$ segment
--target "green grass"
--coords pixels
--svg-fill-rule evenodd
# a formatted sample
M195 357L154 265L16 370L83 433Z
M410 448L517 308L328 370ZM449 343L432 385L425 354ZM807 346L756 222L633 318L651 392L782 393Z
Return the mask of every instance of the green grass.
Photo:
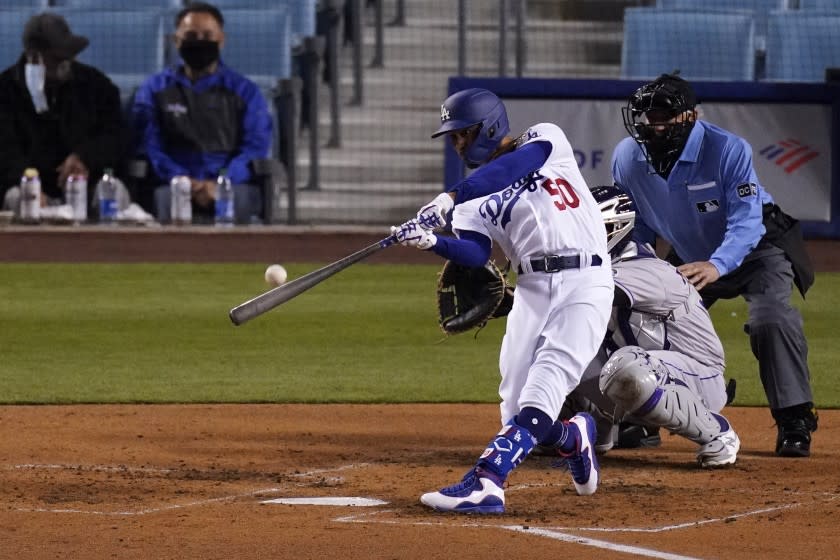
M226 316L229 308L265 290L262 265L98 265L8 264L0 266L3 330L0 339L0 403L149 402L497 402L498 356L504 321L493 321L475 338L470 334L446 338L437 327L434 289L438 266L356 265L271 312L240 327L233 327ZM840 275L823 274L803 305L815 391L819 406L840 406L840 384L829 365L840 361L840 350L828 333L840 295ZM746 307L738 300L718 303L712 312L727 351L730 376L738 379L738 404L765 403L746 335L741 330ZM317 265L288 265L291 279L313 269Z

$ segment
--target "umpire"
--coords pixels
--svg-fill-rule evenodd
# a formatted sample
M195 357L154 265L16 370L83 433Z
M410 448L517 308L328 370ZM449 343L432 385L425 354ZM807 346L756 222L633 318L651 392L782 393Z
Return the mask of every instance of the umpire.
M749 318L744 330L749 334L752 352L758 360L760 377L778 430L775 454L786 457L809 457L812 432L817 429L817 417L813 402L802 317L789 302L794 282L803 296L815 279L798 222L783 212L760 184L752 163L752 149L744 139L698 118L696 96L690 84L675 74L664 74L652 82L642 86L630 98L623 112L624 125L631 137L620 141L612 156L612 172L617 186L632 196L638 208L634 239L652 244L657 236L671 244L669 259L699 289L707 307L720 298L728 299L743 295L748 305Z

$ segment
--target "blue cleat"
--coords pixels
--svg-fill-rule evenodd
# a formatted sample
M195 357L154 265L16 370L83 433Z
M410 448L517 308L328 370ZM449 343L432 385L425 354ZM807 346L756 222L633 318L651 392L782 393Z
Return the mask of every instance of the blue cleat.
M427 493L421 496L420 500L423 504L432 508L437 511L471 514L500 514L505 512L503 482L499 481L497 476L479 467L475 467L466 474L461 482L434 492Z

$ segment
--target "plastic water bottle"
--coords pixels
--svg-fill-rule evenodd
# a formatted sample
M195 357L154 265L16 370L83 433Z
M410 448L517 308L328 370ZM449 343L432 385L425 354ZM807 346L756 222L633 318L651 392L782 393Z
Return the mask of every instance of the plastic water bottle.
M227 175L227 170L223 168L220 171L216 184L215 217L215 225L219 227L232 227L234 224L234 196L232 183Z
M116 224L117 210L117 204L116 195L117 187L113 177L113 170L107 167L97 185L97 190L99 198L99 220L101 224L108 225L112 225Z
M38 170L34 168L26 168L20 182L21 197L20 206L20 221L23 223L32 224L40 222L41 190L41 185Z
M188 225L192 223L191 183L190 178L186 176L176 176L171 179L170 185L171 199L170 210L172 222L176 225Z
M67 177L65 192L66 202L71 206L72 210L74 223L79 224L83 223L87 221L87 177L80 175L71 175Z

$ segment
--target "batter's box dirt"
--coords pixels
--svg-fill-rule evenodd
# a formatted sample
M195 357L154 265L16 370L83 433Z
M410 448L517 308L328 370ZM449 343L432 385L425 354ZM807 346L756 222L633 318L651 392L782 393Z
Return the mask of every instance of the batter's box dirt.
M9 509L23 511L72 511L93 513L103 515L138 515L156 511L254 495L258 492L270 492L278 489L271 475L247 476L237 472L199 471L195 470L128 468L105 465L13 465L4 472L4 486L11 491L3 493L3 500Z
M0 558L330 558L400 559L471 558L678 558L682 560L743 557L775 560L836 558L840 540L836 529L840 511L840 412L820 411L820 430L815 433L812 458L784 459L773 455L775 432L766 409L726 409L743 442L735 467L705 471L695 465L693 444L677 437L664 437L661 448L612 451L601 459L601 486L595 496L577 497L567 471L553 467L552 458L532 457L511 475L506 493L508 512L502 516L472 517L432 512L418 502L420 494L458 481L499 427L497 405L181 405L0 407ZM368 507L261 503L274 498L335 498L347 496L383 500L387 505ZM299 419L310 419L302 432ZM201 426L199 433L184 427Z

